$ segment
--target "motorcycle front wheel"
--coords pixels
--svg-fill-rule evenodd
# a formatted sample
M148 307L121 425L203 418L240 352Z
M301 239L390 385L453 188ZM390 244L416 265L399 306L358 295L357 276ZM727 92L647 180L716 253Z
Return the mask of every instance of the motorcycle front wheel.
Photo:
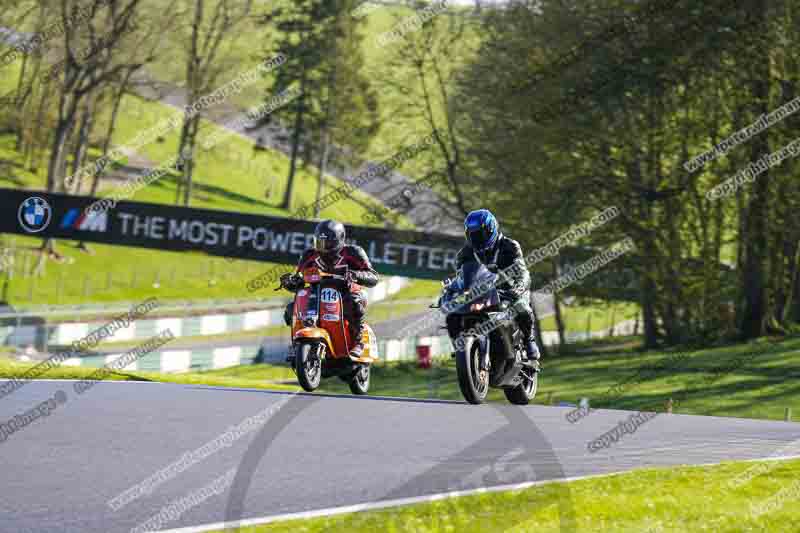
M458 380L460 389L466 401L471 404L480 404L484 402L488 392L489 387L488 382L488 371L482 380L479 369L480 351L480 344L475 337L464 337L464 349L456 351L456 363Z
M318 345L311 343L304 343L299 346L295 360L296 373L300 384L303 389L308 392L312 392L318 388L321 382L322 370L322 357L314 352L318 349Z

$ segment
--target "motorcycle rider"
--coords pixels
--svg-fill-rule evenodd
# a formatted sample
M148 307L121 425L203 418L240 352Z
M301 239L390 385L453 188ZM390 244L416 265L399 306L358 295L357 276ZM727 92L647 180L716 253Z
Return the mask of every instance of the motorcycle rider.
M378 273L373 269L365 250L359 246L345 244L345 229L343 224L334 220L323 220L315 227L313 247L302 254L295 273L285 284L287 289L297 291L305 285L301 273L308 266L316 266L322 271L333 274L343 275L347 278L342 295L343 313L349 322L351 338L355 343L350 352L350 356L361 357L364 349L362 340L367 302L361 287L374 287L379 281ZM293 313L294 301L287 306L284 316L287 325L291 325Z
M457 269L469 261L477 261L485 265L493 272L506 273L506 279L495 286L502 301L507 301L517 312L515 320L523 336L527 357L532 360L539 360L540 353L533 334L533 318L530 303L530 288L531 280L519 243L505 236L500 232L498 221L488 209L479 209L469 213L464 221L466 243L459 252L456 259Z

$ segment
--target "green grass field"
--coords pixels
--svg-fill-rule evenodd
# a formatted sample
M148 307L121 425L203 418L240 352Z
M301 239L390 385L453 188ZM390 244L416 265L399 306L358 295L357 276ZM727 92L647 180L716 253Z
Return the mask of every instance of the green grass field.
M639 312L639 305L625 302L617 302L607 303L596 301L591 301L573 305L562 305L562 315L567 331L596 331L609 328L613 325L636 317ZM553 331L557 329L554 315L549 315L540 321L542 331Z
M794 532L800 530L800 507L796 504L800 490L800 459L778 463L760 462L732 462L714 466L643 469L623 474L578 480L566 483L551 483L519 491L503 492L453 498L430 503L305 520L288 521L240 529L244 533L327 533L360 531L468 532L542 533L546 532L673 533L700 532L736 533L747 532ZM728 485L739 475L757 467L768 472L737 488Z

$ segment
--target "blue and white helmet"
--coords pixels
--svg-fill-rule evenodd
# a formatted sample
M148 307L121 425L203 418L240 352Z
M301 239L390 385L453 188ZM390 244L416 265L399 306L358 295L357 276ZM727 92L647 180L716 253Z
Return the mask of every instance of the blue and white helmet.
M470 212L467 216L464 223L465 229L465 236L467 241L479 257L492 250L497 242L500 235L498 222L495 217L489 210L484 209L481 209Z

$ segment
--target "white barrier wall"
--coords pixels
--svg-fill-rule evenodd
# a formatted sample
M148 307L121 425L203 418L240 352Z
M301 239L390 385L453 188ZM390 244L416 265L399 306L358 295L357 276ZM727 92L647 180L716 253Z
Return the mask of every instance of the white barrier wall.
M126 354L121 353L119 354L115 354L109 355L105 357L105 364L108 365L112 363L117 359ZM138 368L138 361L134 360L134 361L126 366L122 370L128 371L137 370Z
M224 333L227 331L228 317L225 315L209 315L201 317L201 335L212 335Z
M241 360L241 355L242 351L241 347L235 346L234 347L218 348L213 350L213 369L223 368L239 365Z
M284 307L228 315L217 314L200 317L200 335L212 335L230 332L234 324L241 324L235 330L251 330L284 324L283 317ZM93 322L89 323L67 323L55 325L50 342L59 345L68 345L83 338L90 332L105 325L105 322ZM367 289L369 302L376 302L398 292L409 283L409 279L397 276L393 276L385 279L373 288ZM184 335L189 329L185 322L189 320L197 320L197 317L156 318L156 332L170 329L176 338ZM108 340L117 342L145 339L156 333L146 328L137 328L137 322L132 322L128 328L117 330ZM18 335L23 333L23 328L32 328L29 332L25 330L26 338L30 337L32 345L37 326L23 326L14 330Z
M165 331L165 330L169 329L175 337L180 337L183 333L183 321L179 318L166 318L162 319L156 319L156 328L157 332Z
M161 352L160 361L160 371L166 373L178 373L188 371L191 367L192 352L189 350L174 350Z
M56 337L56 343L60 345L69 345L73 342L84 338L89 332L89 328L90 324L86 323L80 323L76 324L63 324L58 327L55 337Z

